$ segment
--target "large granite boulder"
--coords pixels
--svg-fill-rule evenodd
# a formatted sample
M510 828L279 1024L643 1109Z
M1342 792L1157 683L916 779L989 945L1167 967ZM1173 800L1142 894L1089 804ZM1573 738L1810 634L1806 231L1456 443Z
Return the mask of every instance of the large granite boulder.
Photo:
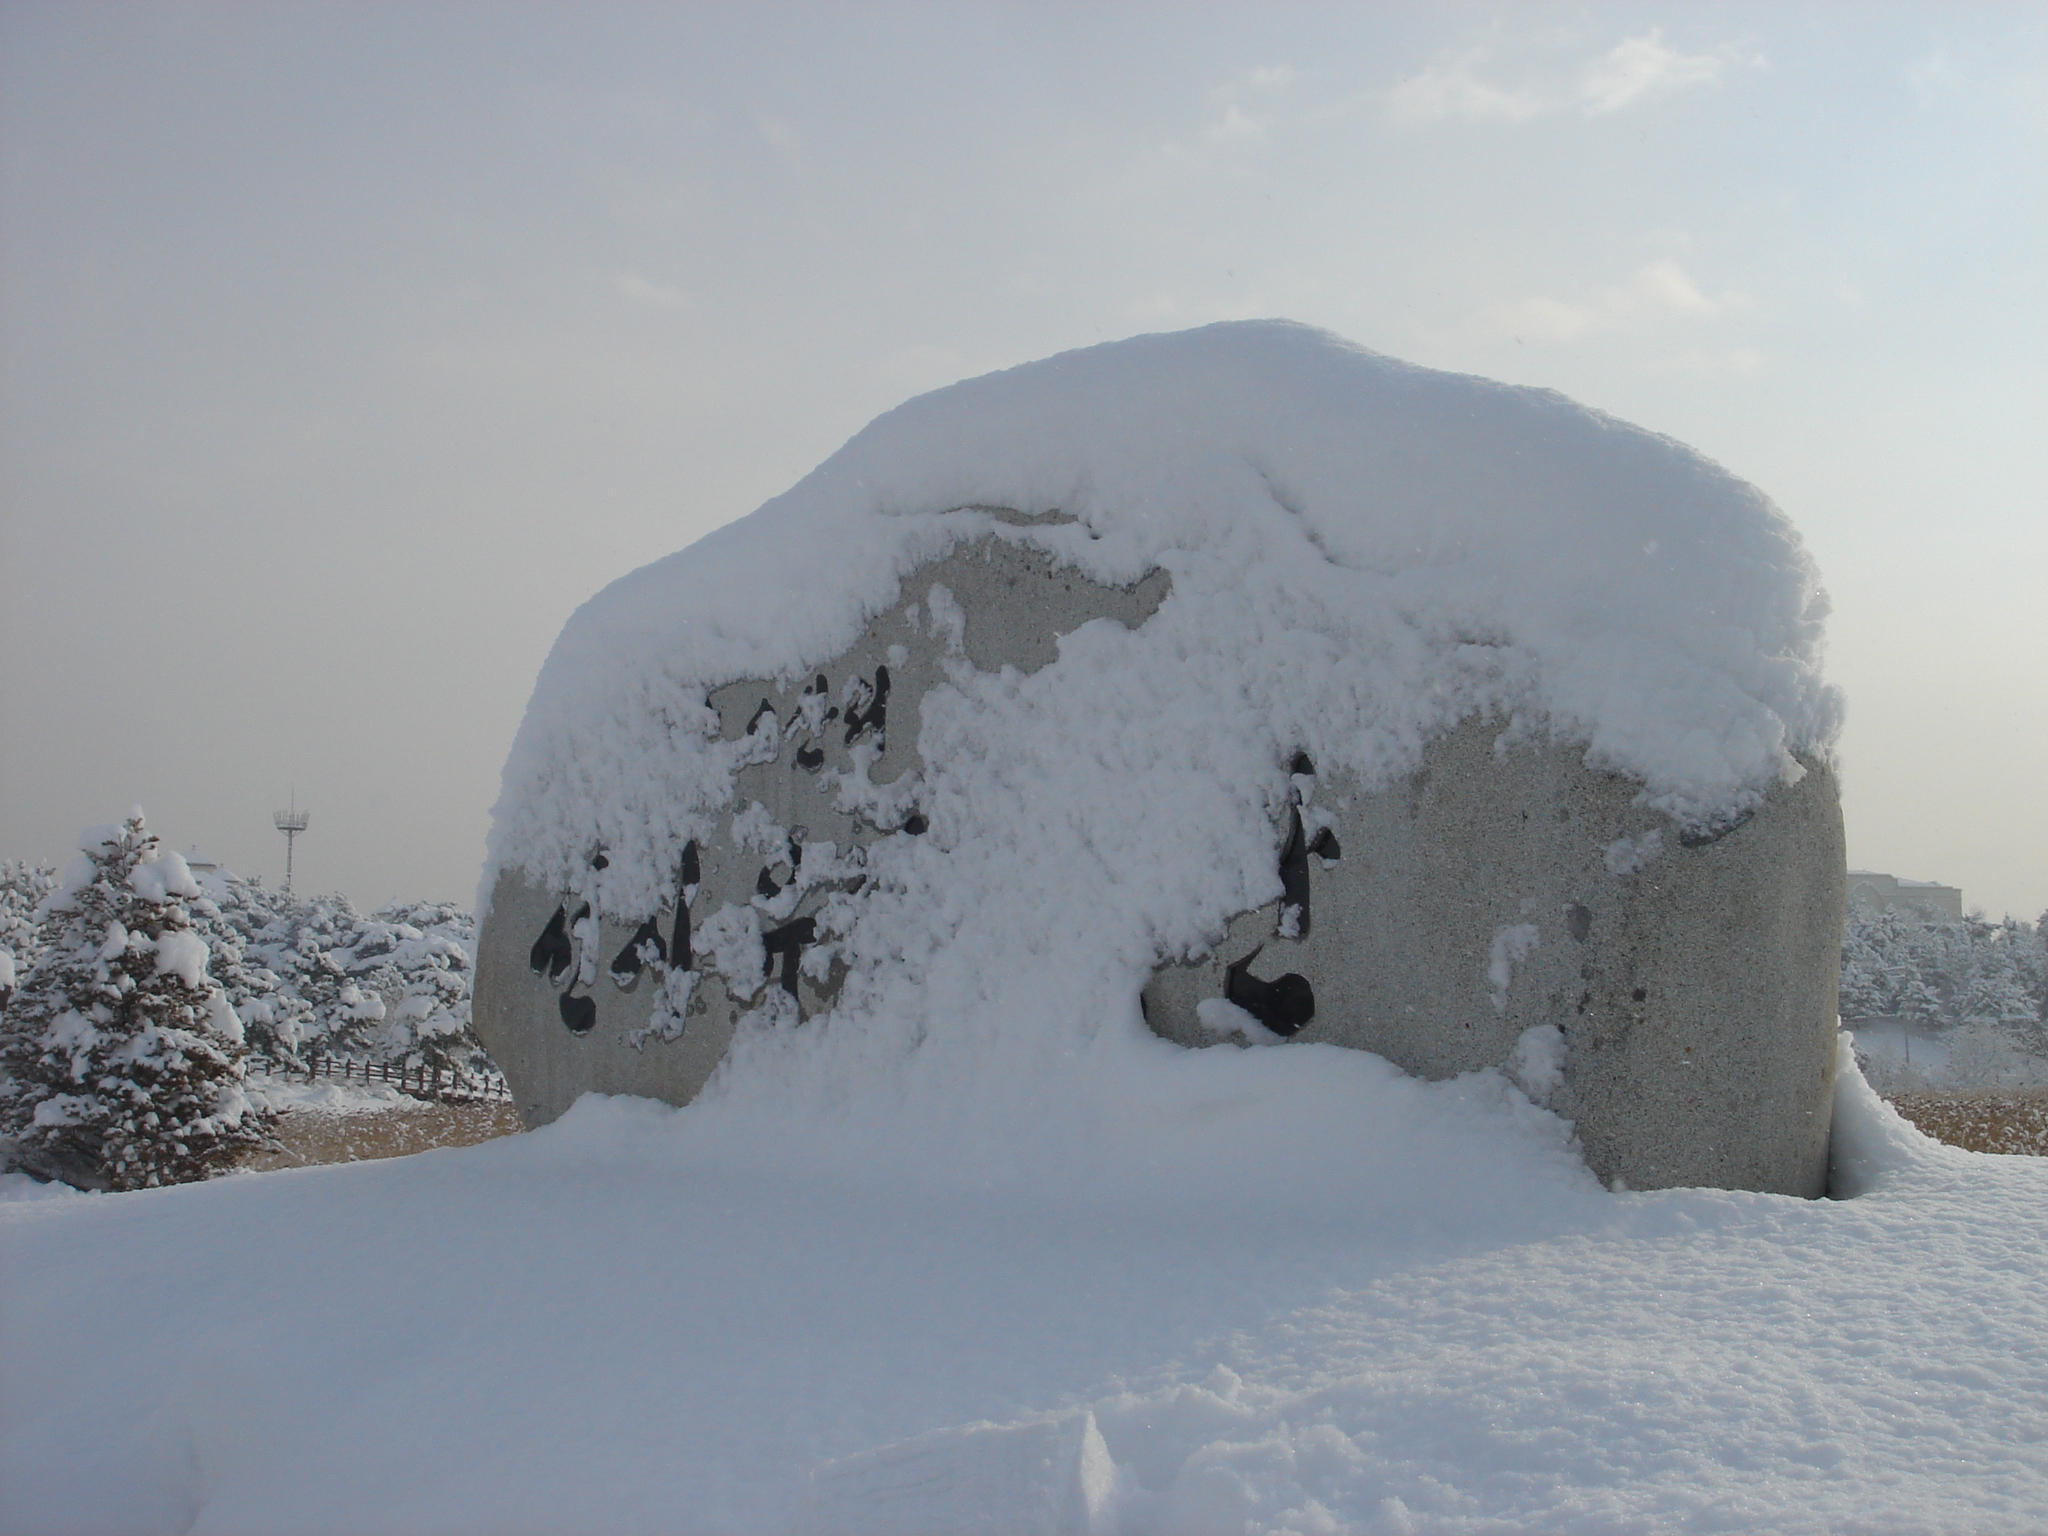
M1416 369L1299 327L1255 322L1098 347L939 391L881 418L787 495L586 603L556 644L507 767L483 891L475 1022L534 1125L593 1090L686 1102L803 1080L813 1103L861 1097L929 1117L933 1137L976 1134L961 1097L1000 1094L1013 1125L1048 1098L1168 1070L1163 1038L1225 1069L1240 1049L1372 1051L1424 1079L1487 1073L1570 1123L1594 1174L1637 1189L1695 1183L1817 1196L1825 1184L1844 853L1831 758L1840 702L1818 670L1825 600L1795 531L1760 494L1683 447L1544 393Z
M1819 762L1735 824L1686 834L1639 805L1640 783L1586 768L1582 744L1503 740L1502 723L1476 718L1431 743L1417 772L1377 792L1319 774L1306 753L1294 757L1288 815L1276 832L1279 899L1236 916L1205 958L1162 967L1143 993L1148 1022L1157 1033L1189 1045L1268 1037L1366 1048L1427 1079L1503 1066L1541 1103L1574 1121L1588 1162L1602 1177L1640 1188L1705 1185L1814 1196L1825 1193L1845 868L1841 817L1832 772Z

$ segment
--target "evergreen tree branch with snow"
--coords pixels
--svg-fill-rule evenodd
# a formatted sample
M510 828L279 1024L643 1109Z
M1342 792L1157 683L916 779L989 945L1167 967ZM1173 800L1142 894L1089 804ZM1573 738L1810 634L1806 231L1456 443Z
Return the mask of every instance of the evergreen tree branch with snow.
M5 1009L21 977L31 966L38 950L39 909L58 884L53 866L17 860L0 860L0 1011Z
M312 1005L290 981L291 964L280 955L279 900L259 884L216 872L200 881L203 895L190 904L195 922L206 934L212 953L209 970L222 987L243 1028L252 1064L279 1070L305 1070L310 1042L320 1033Z
M345 944L335 950L332 957L363 995L382 1002L382 1012L357 1034L378 1060L450 1074L457 1082L468 1082L492 1068L470 1026L470 1004L474 961L474 922L469 913L451 903L392 903L354 925Z
M245 1094L246 1054L243 1026L208 966L213 955L188 905L203 894L181 856L162 847L137 809L121 824L88 829L80 841L81 852L42 906L41 949L0 1019L0 1062L9 1086L0 1121L14 1163L30 1172L86 1188L129 1190L202 1179L224 1171L269 1142L269 1119Z

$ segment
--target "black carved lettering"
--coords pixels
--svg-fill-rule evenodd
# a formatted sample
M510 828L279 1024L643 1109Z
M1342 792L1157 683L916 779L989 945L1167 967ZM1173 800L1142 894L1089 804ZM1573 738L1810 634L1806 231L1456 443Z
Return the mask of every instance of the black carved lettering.
M877 666L872 683L860 681L845 713L846 726L845 743L850 746L863 737L872 736L880 747L885 742L887 704L891 683L887 666Z
M1307 939L1311 928L1310 889L1307 845L1299 809L1290 809L1289 834L1281 852L1279 872L1283 887L1279 924L1279 936L1295 939Z
M610 964L609 973L615 984L622 989L631 986L647 963L666 964L667 950L660 935L657 920L650 916L634 933Z
M567 914L559 904L553 915L531 948L529 958L530 969L537 975L545 974L551 981L558 979L571 963L572 949L567 930Z
M850 682L844 707L845 739L848 744L852 743L863 728L865 710L873 698L873 687L867 680L857 677Z
M667 964L670 971L687 971L693 968L693 957L689 908L701 882L701 866L698 845L694 838L686 843L681 855L674 921L667 951Z
M1306 978L1296 973L1288 973L1270 982L1254 977L1248 968L1262 950L1262 945L1226 969L1225 999L1250 1014L1276 1035L1292 1037L1314 1017L1315 1007L1313 988Z
M799 749L795 755L795 762L798 767L808 772L816 773L822 766L824 761L824 752L821 747L811 746Z
M559 1013L564 1024L571 1033L580 1037L591 1032L597 1020L597 1010L594 1000L587 996L578 996L572 990L562 994L558 1000Z
M794 999L797 995L797 983L802 949L815 941L816 923L814 917L802 917L785 924L763 935L764 957L764 976L772 966L773 958L780 954L782 960L780 983L784 991Z
M687 903L678 901L670 944L668 948L668 966L673 971L687 971L692 969L694 962L691 925Z

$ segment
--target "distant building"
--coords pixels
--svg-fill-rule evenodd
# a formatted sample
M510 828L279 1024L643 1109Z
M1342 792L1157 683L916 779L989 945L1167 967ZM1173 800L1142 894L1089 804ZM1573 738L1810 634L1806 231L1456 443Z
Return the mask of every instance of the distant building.
M1888 874L1851 869L1848 873L1848 904L1852 906L1861 905L1877 912L1891 907L1902 916L1913 917L1926 922L1960 922L1963 917L1961 889L1937 883L1898 878Z

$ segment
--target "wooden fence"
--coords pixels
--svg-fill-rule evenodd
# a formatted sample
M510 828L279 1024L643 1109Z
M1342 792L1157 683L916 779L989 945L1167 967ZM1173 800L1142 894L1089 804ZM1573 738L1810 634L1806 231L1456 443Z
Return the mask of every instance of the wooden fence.
M427 1066L409 1067L355 1060L347 1057L316 1055L308 1059L306 1074L309 1083L322 1077L387 1083L410 1095L440 1100L510 1100L512 1096L505 1078L496 1074L458 1075L449 1070Z

